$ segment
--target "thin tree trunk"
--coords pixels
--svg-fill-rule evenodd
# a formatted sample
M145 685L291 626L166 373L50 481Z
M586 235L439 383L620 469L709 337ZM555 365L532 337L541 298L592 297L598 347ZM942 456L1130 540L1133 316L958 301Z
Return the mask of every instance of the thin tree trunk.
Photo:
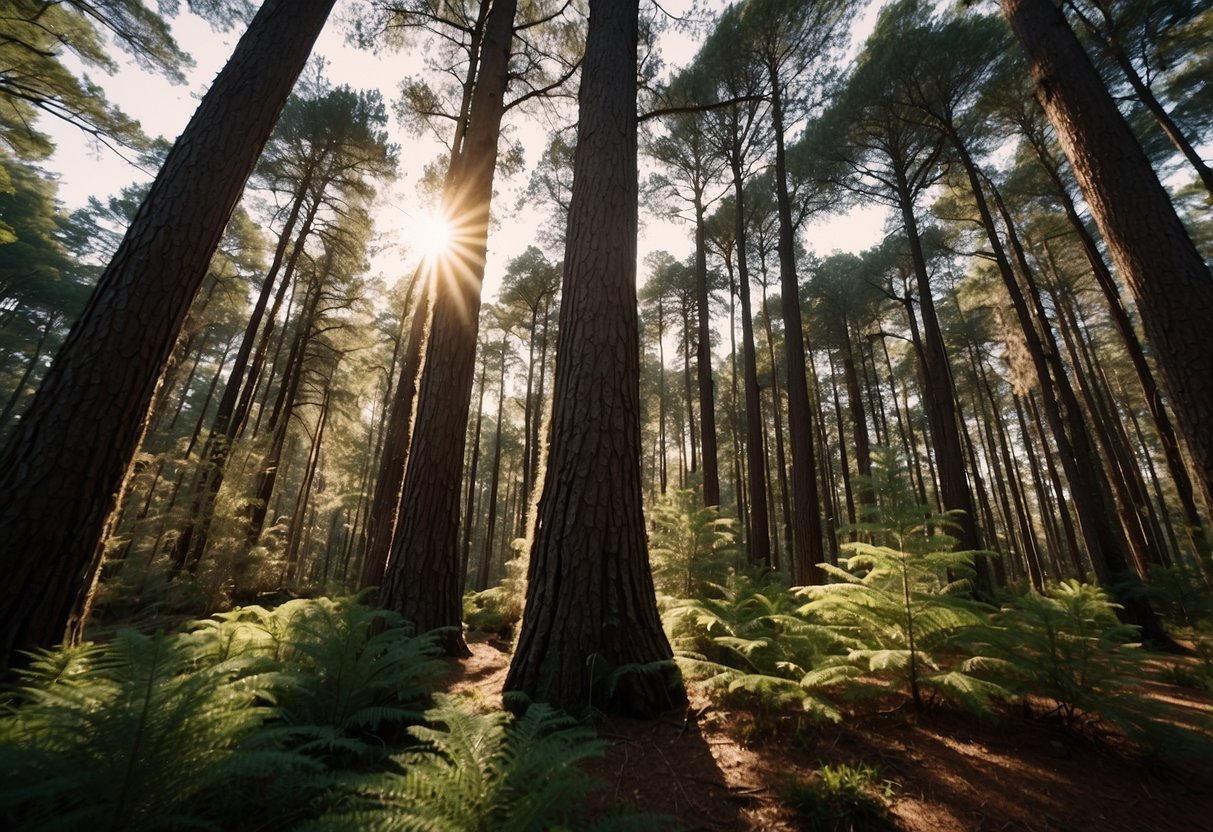
M489 10L470 108L470 119L459 158L454 162L444 196L444 215L454 225L457 243L438 264L430 334L420 383L410 458L402 489L401 506L382 594L383 605L402 614L421 631L447 627L441 640L450 654L467 654L461 631L462 593L459 583L459 520L462 471L475 363L481 291L485 265L490 206L505 95L508 84L516 0L497 0Z
M779 251L787 378L787 388L792 464L792 486L794 549L791 559L791 578L793 585L812 585L824 583L825 576L817 564L823 561L822 530L816 475L812 413L809 401L807 374L812 369L806 365L802 318L799 302L799 293L784 141L783 102L777 68L771 63L769 70L772 128L775 140L775 188L779 219Z

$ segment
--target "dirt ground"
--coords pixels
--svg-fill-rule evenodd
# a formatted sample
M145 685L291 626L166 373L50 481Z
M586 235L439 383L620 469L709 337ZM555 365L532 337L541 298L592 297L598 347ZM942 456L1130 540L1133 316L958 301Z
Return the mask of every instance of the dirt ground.
M803 777L824 764L871 764L894 789L893 811L898 827L906 832L976 832L980 830L1155 832L1213 830L1213 759L1194 759L1164 763L1135 756L1108 741L1081 736L1046 719L1011 712L990 723L966 714L938 711L917 715L907 708L850 717L839 725L816 725L806 718L756 716L745 711L720 709L692 687L689 705L654 722L611 718L598 725L600 735L612 743L607 755L589 767L606 785L603 798L672 816L685 830L795 830L805 828L779 798L780 787L794 773ZM496 640L472 640L472 657L458 661L449 686L498 706L508 662L507 645ZM1151 683L1151 694L1174 704L1186 723L1213 719L1213 694Z

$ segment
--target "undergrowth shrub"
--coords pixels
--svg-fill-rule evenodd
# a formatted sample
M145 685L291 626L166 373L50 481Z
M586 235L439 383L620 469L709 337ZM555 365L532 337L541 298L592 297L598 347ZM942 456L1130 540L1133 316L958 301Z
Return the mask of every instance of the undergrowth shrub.
M1147 589L1152 605L1165 620L1174 626L1208 631L1213 625L1213 594L1201 574L1194 567L1176 566L1152 566Z
M893 790L889 782L881 780L875 768L864 764L854 767L841 764L837 766L823 766L805 780L794 775L786 780L780 791L780 799L795 809L809 832L874 832L897 829L891 814Z
M664 828L662 819L638 813L609 815L599 820L590 820L588 798L598 784L576 764L602 753L607 743L596 738L594 731L542 704L531 705L524 715L514 719L504 712L476 713L450 696L437 696L437 706L426 714L427 724L408 729L422 747L394 758L396 770L350 780L356 794L342 810L307 825L306 830L459 830L463 832L524 832L546 829L644 830Z
M684 489L672 488L647 511L650 528L650 557L654 582L658 592L687 597L698 594L708 585L721 583L726 579L734 556L735 522L732 518L722 517L718 506L704 506L701 489L690 488Z
M924 707L924 691L957 701L974 712L989 713L991 697L1000 693L997 687L951 666L945 657L956 634L984 622L988 608L969 599L977 552L952 552L955 540L944 531L956 525L953 515L937 513L919 503L902 456L894 449L878 448L873 451L872 475L864 478L874 499L863 507L865 522L854 526L872 542L847 543L843 548L853 554L840 560L840 565L818 564L832 582L800 590L810 601L801 612L833 628L848 646L845 655L830 658L801 679L807 689L846 684L849 697L872 693L893 693L908 688L915 709Z
M949 698L981 714L990 712L990 700L1002 692L993 682L972 676L951 662L954 637L968 629L985 623L986 608L966 597L972 554L940 551L913 553L865 543L847 544L855 554L842 560L843 568L819 564L836 583L800 589L809 600L801 612L831 628L847 649L843 655L828 656L800 679L807 690L845 685L848 697L899 692L907 687L916 710L925 707L924 692ZM948 573L965 576L949 581Z
M1045 594L1029 592L1013 599L991 618L988 626L971 632L973 658L966 660L965 669L1002 687L1029 707L1044 705L1048 713L1057 715L1065 726L1081 731L1113 727L1144 748L1182 751L1208 747L1207 739L1170 723L1165 704L1147 695L1142 685L1144 651L1138 641L1138 629L1117 619L1117 608L1102 588L1072 580L1052 586Z
M512 637L514 630L521 618L522 609L521 600L506 586L500 585L478 592L469 592L463 596L463 621L468 629L498 636L507 639Z
M817 662L841 648L839 640L832 629L811 622L799 612L800 602L777 577L756 578L733 573L723 585L709 586L709 597L665 601L664 618L679 667L688 678L701 680L711 693L726 704L736 704L774 711L797 705L819 717L836 720L841 716L832 703L801 686L801 680Z
M104 829L139 830L233 826L251 789L272 779L286 781L317 773L321 766L306 756L282 750L282 733L271 729L273 676L257 658L240 652L200 665L190 640L162 634L147 636L129 630L119 632L112 643L38 652L7 700L0 724L0 769L9 774L0 785L0 814L6 829Z
M420 720L441 667L433 635L413 637L395 614L367 608L355 599L291 601L275 609L245 608L192 624L185 633L148 635L120 630L111 642L39 652L6 697L0 723L0 770L14 772L0 787L0 819L13 829L77 829L95 825L109 829L217 828L234 829L280 825L321 811L334 786L329 768L374 757L383 747L383 734L398 724Z
M394 724L419 721L428 702L429 692L445 668L437 657L442 653L434 632L414 637L411 628L397 613L365 606L356 599L317 598L291 600L271 610L256 606L240 608L195 624L189 638L194 639L200 656L223 656L234 650L269 661L274 672L274 697L280 719L294 727L306 750L360 754L374 753L383 744L374 736Z

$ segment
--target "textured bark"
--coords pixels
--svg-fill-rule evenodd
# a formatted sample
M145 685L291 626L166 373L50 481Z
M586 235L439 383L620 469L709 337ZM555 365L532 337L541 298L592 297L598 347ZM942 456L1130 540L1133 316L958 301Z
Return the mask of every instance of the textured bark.
M421 632L447 627L443 640L448 653L467 653L461 632L462 596L459 543L461 482L472 388L492 189L511 51L516 0L497 0L489 11L470 108L470 119L459 158L453 163L444 196L444 214L454 229L455 242L450 251L436 263L435 296L408 465L401 494L401 505L382 593L383 606L399 612Z
M1081 218L1061 174L1059 161L1054 157L1043 135L1031 130L1024 130L1025 134L1050 180L1072 227L1080 242L1085 256L1107 301L1111 318L1121 338L1139 381L1144 399L1154 421L1172 479L1184 513L1187 535L1201 558L1208 556L1211 546L1205 523L1197 506L1193 481L1181 451L1178 437L1135 329L1120 296L1120 289L1104 259L1096 241ZM1213 493L1213 484L1205 483L1204 494ZM1044 246L1047 257L1052 262L1052 255L1046 240Z
M1184 439L1199 475L1196 479L1207 493L1213 480L1213 327L1213 279L1141 148L1061 12L1050 0L1002 0L1002 8L1026 53L1039 100L1054 126L1116 267L1134 295L1148 339L1155 352ZM1213 504L1213 494L1204 493L1206 504Z
M500 351L500 360L493 459L491 464L490 487L484 544L478 569L475 590L480 591L487 589L490 577L497 515L497 509L500 479L501 442L505 395L507 335L503 335Z
M362 587L379 586L384 577L400 503L400 499L408 453L411 421L418 373L421 365L432 287L420 286L420 295L413 313L400 374L396 381L389 410L385 437L372 501L368 511L367 545L360 582Z
M1024 333L1024 340L1039 380L1041 397L1060 460L1071 487L1070 498L1097 578L1109 588L1131 622L1141 626L1144 636L1157 644L1169 641L1145 594L1137 590L1137 577L1130 564L1133 516L1124 516L1124 524L1116 523L1108 481L1118 482L1116 453L1106 437L1103 425L1095 421L1087 425L1033 280L1032 272L1010 215L997 189L990 182L990 191L999 210L1032 304L1030 309L1000 242L974 163L957 137L953 139L966 172L1001 275ZM1099 467L1092 434L1109 460L1109 469Z
M583 70L573 192L570 207L552 415L553 435L532 546L524 620L505 688L563 707L652 716L686 699L658 614L649 566L642 505L639 381L639 338L635 281L638 212L635 66L638 30L638 0L591 0L588 40Z
M917 223L910 198L906 195L901 201L901 212L909 243L919 291L919 307L922 317L922 336L914 339L921 347L919 354L926 411L939 470L939 496L945 510L962 512L957 519L957 551L975 551L983 548L976 524L975 506L966 474L956 409L956 393L934 302ZM912 324L914 314L908 310ZM908 194L908 186L902 192Z
M793 586L824 583L824 572L816 565L825 559L822 543L822 529L813 438L813 413L809 399L807 374L812 369L806 365L802 317L799 302L799 287L796 269L793 231L784 145L783 103L777 67L769 66L773 128L776 146L775 185L779 218L778 250L781 270L781 287L786 359L789 433L791 441L794 548L790 556L791 578Z
M0 662L7 662L13 650L53 644L63 636L70 617L83 615L97 568L98 546L144 429L148 407L189 308L249 174L335 0L266 0L168 157L124 239L25 416L0 458L0 538L6 542L0 561L6 580L0 595Z

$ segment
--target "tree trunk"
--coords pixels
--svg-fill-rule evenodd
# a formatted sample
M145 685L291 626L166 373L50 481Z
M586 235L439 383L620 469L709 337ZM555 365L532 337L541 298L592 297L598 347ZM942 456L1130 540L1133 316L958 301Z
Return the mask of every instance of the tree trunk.
M786 359L789 433L791 441L794 548L790 560L792 585L820 584L824 582L824 574L817 565L825 559L822 544L822 528L817 485L812 416L806 373L812 370L806 366L802 318L801 314L784 146L783 101L776 67L769 65L772 119L776 150L775 185L779 218L778 250L780 262L782 305Z
M410 459L403 484L400 509L382 595L383 606L399 612L421 632L446 627L442 641L451 655L468 652L461 633L462 591L459 582L459 537L462 470L471 398L492 189L511 52L516 0L497 0L489 11L465 141L444 193L444 215L454 228L455 244L436 265L435 293L431 328L419 390Z
M739 157L735 155L732 160L736 215L734 229L736 237L735 247L738 269L737 287L742 321L744 390L746 421L746 461L748 470L749 500L748 555L750 563L770 568L772 564L770 533L768 521L768 496L763 473L765 469L760 406L760 392L757 379L756 352L750 293L750 281L746 255L747 243L744 214L744 190Z
M1041 104L1053 124L1118 271L1127 282L1137 302L1147 336L1156 353L1181 431L1198 471L1206 505L1213 505L1213 494L1208 493L1213 480L1213 327L1213 279L1141 148L1060 10L1049 0L1002 0L1002 8L1027 55Z
M1137 334L1120 297L1120 290L1095 240L1080 217L1060 172L1058 163L1049 151L1042 138L1029 134L1028 138L1055 190L1069 221L1080 241L1084 254L1107 301L1112 321L1120 335L1139 381L1145 401L1156 426L1170 473L1184 513L1188 536L1202 559L1207 557L1211 547L1205 523L1197 506L1193 481L1182 455L1178 438ZM1052 254L1046 241L1044 246L1047 259L1052 263ZM1204 493L1213 493L1213 484L1205 484Z
M501 346L500 367L493 458L490 479L490 490L488 500L488 513L484 545L477 575L475 587L478 592L488 588L496 524L500 474L502 427L504 412L504 394L506 359L507 335L503 335Z
M919 304L923 326L920 355L924 392L924 402L939 470L939 495L945 511L959 510L961 514L957 519L957 551L976 551L983 548L976 521L975 507L965 469L956 410L956 393L933 297L917 223L909 198L904 195L901 201L901 212L909 243L919 290Z
M380 586L384 577L400 505L401 493L409 449L409 440L417 378L421 363L433 289L427 277L423 277L411 321L400 374L394 386L379 470L368 515L367 544L360 581L361 587ZM418 273L422 273L424 266L419 266Z
M58 355L37 396L0 456L0 538L6 542L0 561L6 580L0 595L0 662L8 663L14 650L53 645L85 617L100 564L99 545L146 425L147 410L189 308L251 170L335 0L266 0L168 157L87 306Z
M695 242L695 273L697 309L697 360L703 478L703 498L705 506L715 506L720 504L720 493L715 405L710 331L710 295L708 289L708 275L706 261L706 232L704 222L704 210L701 194L697 194L695 202L696 221Z
M589 32L583 68L573 194L570 207L552 415L553 435L530 560L524 621L505 687L570 710L594 709L649 717L685 701L685 693L658 615L650 571L643 513L640 462L639 342L635 280L638 212L635 66L637 58L638 0L591 0Z

